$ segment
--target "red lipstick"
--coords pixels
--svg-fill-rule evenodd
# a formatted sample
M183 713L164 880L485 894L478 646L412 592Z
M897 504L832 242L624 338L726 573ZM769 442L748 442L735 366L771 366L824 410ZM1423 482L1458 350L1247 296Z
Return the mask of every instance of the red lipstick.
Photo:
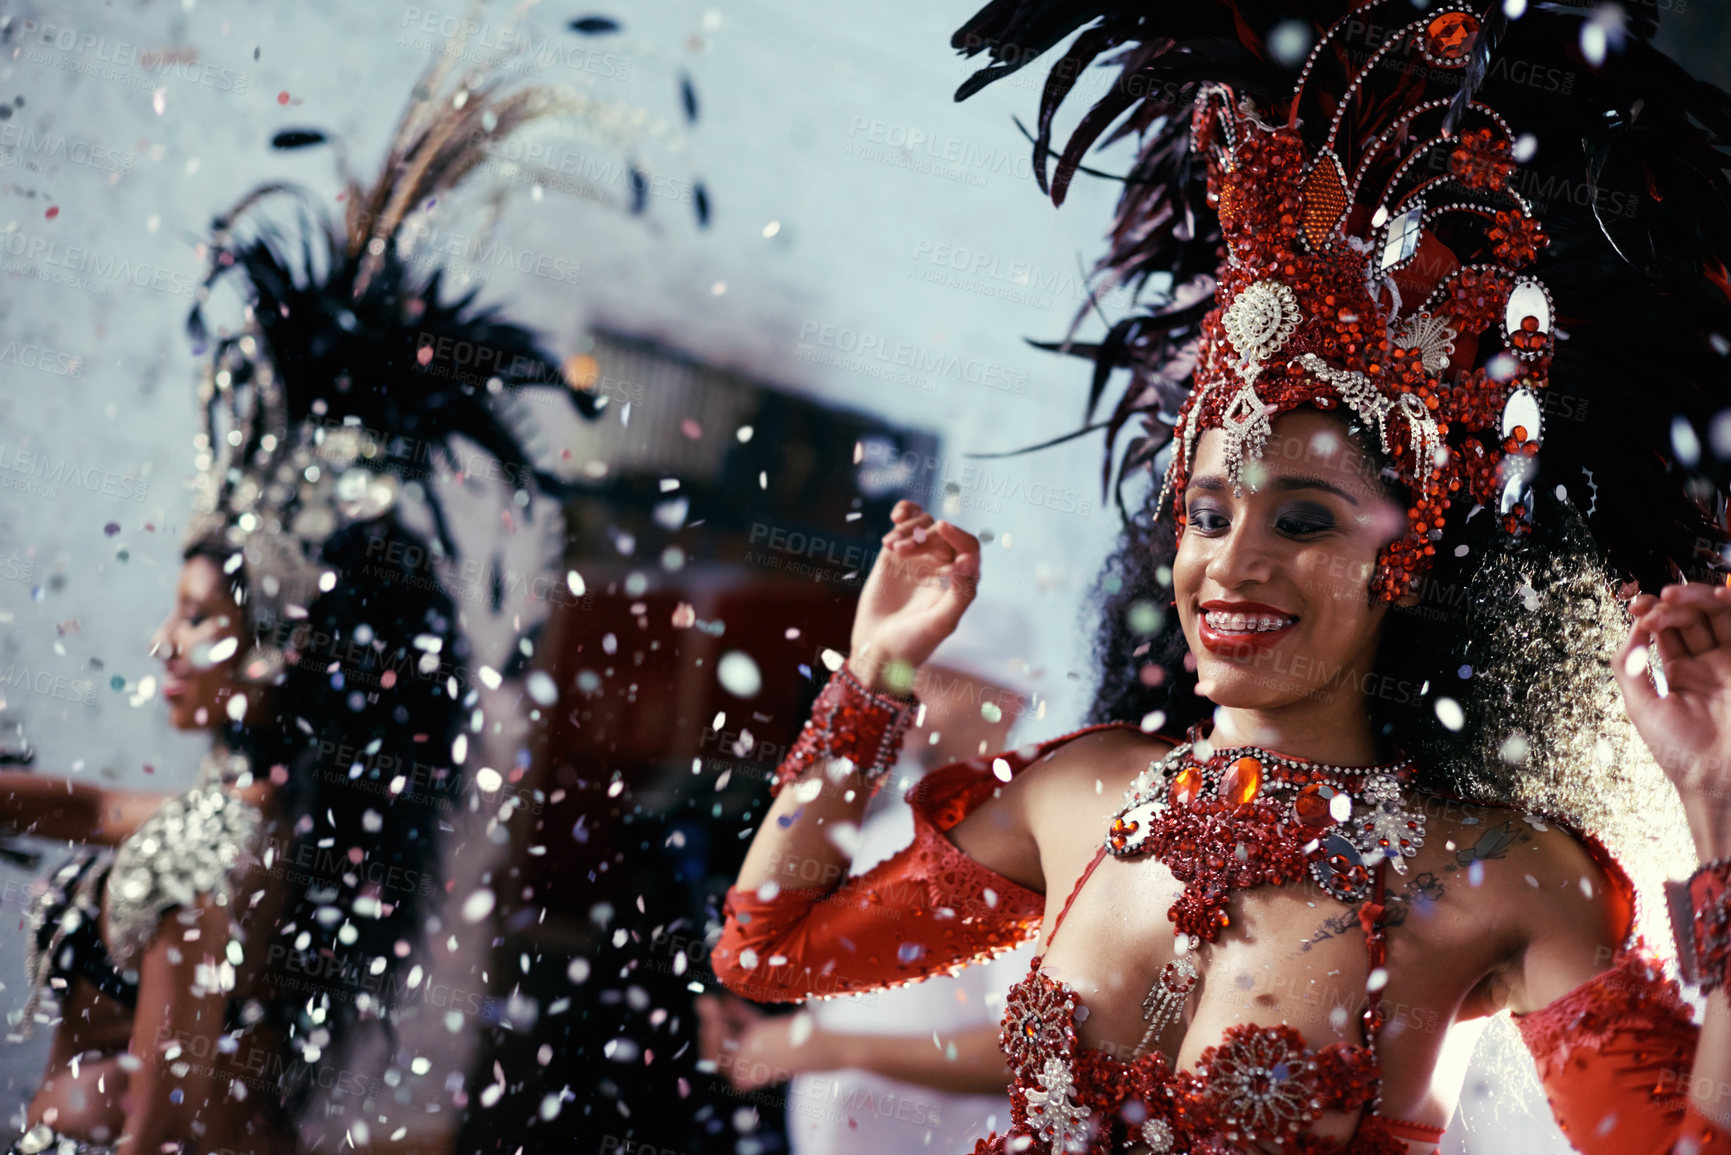
M1227 658L1248 658L1254 653L1272 648L1290 634L1300 619L1279 608L1257 602L1212 600L1201 604L1202 612L1198 617L1198 634L1202 645L1212 653ZM1228 633L1217 630L1210 626L1207 615L1209 611L1271 617L1289 617L1293 619L1288 625L1273 630Z

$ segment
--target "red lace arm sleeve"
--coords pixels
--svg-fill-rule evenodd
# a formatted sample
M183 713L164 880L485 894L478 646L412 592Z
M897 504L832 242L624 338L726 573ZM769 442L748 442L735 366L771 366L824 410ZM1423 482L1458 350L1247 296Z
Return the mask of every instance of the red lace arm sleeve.
M1012 778L1068 740L1103 727L1091 727L1034 747L952 764L931 771L908 792L915 830L913 843L866 873L848 879L836 888L763 888L767 894L730 888L724 897L724 931L711 952L711 963L720 982L742 996L757 1002L797 1001L902 985L959 969L1012 948L1036 934L1044 908L1043 897L976 862L956 848L944 835L1003 784L992 765L1002 760Z
M1731 1151L1731 1133L1700 1114L1687 1098L1699 1030L1675 979L1666 979L1656 958L1640 939L1618 951L1610 967L1538 1011L1512 1015L1535 1062L1554 1115L1576 1150L1588 1155L1715 1155Z

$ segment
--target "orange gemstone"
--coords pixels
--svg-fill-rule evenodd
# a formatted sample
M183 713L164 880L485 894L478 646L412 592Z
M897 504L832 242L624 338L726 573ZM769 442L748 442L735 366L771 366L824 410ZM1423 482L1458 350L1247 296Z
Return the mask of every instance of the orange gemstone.
M1305 179L1303 186L1303 235L1312 252L1319 252L1324 249L1334 229L1345 215L1350 203L1340 162L1332 152L1325 152L1318 159ZM1330 305L1335 304L1331 297L1325 300Z
M1247 755L1236 760L1222 776L1220 791L1221 797L1231 803L1241 805L1248 803L1257 795L1262 779L1262 765L1258 759Z
M1184 807L1194 800L1199 793L1203 782L1202 770L1199 766L1191 765L1185 767L1172 782L1171 792L1172 804Z
M1310 830L1319 830L1334 822L1335 818L1332 812L1333 800L1341 792L1336 788L1325 783L1313 783L1303 788L1293 800L1293 813L1299 825Z
M1424 49L1429 56L1442 61L1459 61L1465 57L1479 28L1478 20L1466 12L1448 12L1439 15L1428 24L1424 33Z

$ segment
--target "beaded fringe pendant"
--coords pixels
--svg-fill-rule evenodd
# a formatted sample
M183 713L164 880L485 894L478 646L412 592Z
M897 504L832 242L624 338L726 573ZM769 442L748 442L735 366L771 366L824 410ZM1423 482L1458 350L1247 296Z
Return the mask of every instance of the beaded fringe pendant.
M1179 939L1181 953L1163 968L1144 1000L1142 1010L1148 1025L1138 1049L1139 1053L1169 1025L1177 1021L1198 984L1201 973L1195 961L1195 951L1201 943L1197 936L1190 935L1187 941Z

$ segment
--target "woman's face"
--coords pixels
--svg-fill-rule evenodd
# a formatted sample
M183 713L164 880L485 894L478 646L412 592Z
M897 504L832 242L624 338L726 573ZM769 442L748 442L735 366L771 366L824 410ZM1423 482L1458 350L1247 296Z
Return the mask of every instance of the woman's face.
M237 678L244 643L243 614L230 591L230 583L214 560L197 554L184 562L179 579L175 608L154 636L152 652L163 661L165 669L164 693L173 726L184 730L213 728L228 718L230 697L242 690Z
M1369 583L1379 551L1406 529L1405 509L1387 496L1368 456L1348 438L1344 419L1307 407L1276 416L1263 458L1243 461L1244 493L1235 497L1224 463L1225 435L1215 428L1199 436L1192 475L1183 495L1188 519L1172 569L1176 603L1187 644L1197 663L1198 692L1221 707L1269 710L1342 692L1367 693L1386 604L1369 600Z

